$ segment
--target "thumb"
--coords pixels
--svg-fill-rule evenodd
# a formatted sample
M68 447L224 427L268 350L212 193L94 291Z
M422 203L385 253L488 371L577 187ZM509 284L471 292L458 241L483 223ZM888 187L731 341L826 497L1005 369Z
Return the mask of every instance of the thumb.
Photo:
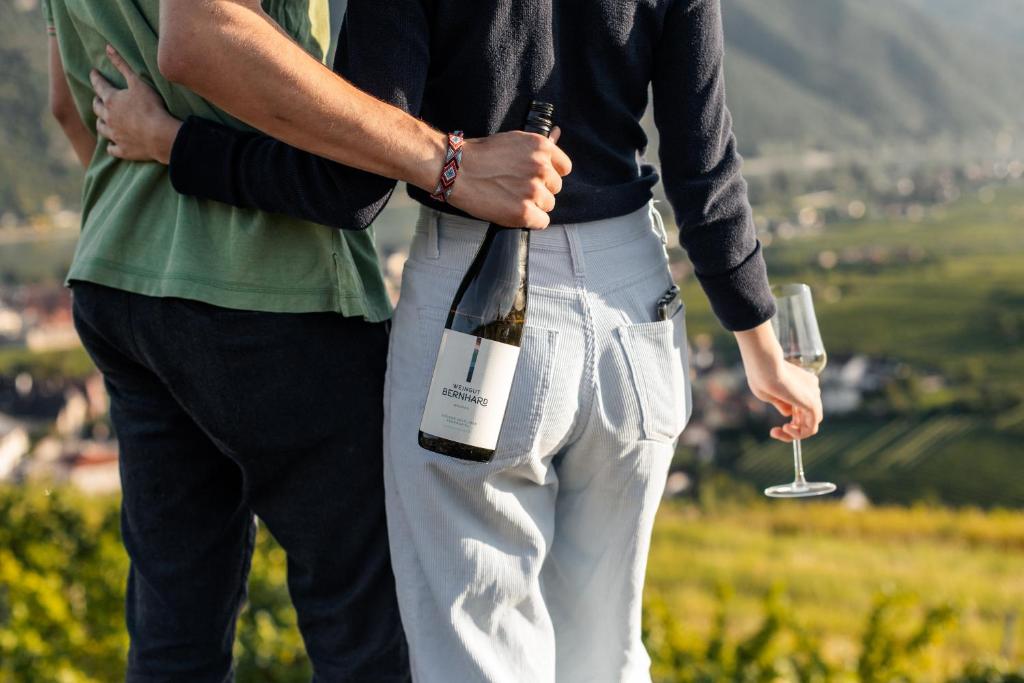
M94 90L101 100L105 102L118 91L94 68L90 73L90 80Z
M106 54L113 65L122 75L129 85L138 77L135 73L123 58L109 43L106 48Z
M560 138L562 132L560 126L555 126L552 130L551 134L549 135L549 139L556 144Z

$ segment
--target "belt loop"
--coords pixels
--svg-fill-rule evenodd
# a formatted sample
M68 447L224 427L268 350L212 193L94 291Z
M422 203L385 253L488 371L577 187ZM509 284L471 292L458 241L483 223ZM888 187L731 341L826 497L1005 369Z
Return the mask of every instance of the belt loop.
M658 210L655 205L656 201L652 199L650 203L650 216L656 232L660 238L663 245L667 246L668 242L668 237L664 222L660 212Z
M579 236L578 226L575 224L566 224L564 228L567 240L569 246L574 276L578 279L585 277L586 273L583 251Z
M441 212L434 210L429 217L427 229L427 249L426 258L433 260L438 260L440 256L439 249L439 233L441 217Z

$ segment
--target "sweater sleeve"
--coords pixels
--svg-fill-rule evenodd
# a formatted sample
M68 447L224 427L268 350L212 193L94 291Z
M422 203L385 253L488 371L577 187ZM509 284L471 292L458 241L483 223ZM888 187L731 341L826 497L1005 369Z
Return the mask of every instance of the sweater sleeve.
M296 148L259 133L243 131L192 116L182 125L171 152L170 179L177 192L242 207L286 214L340 229L364 229L373 221L390 198L396 181L360 171ZM380 5L377 0L349 0L333 70L361 89L414 115L420 111L429 61L430 25L424 0L397 0Z
M680 230L680 239L715 313L725 328L733 331L750 329L769 319L775 310L760 244L755 233L730 114L726 107L723 68L724 44L720 0L676 0L668 7L662 35L654 55L653 91L655 120L661 140L659 153L666 192Z

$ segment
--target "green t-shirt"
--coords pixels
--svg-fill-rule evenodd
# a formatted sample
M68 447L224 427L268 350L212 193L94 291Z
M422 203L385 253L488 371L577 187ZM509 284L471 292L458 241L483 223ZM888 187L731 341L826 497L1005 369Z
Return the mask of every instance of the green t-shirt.
M145 295L189 298L228 308L274 312L307 312L328 311L380 321L391 315L371 231L341 231L291 218L179 195L172 187L165 165L124 161L109 156L101 138L86 173L83 192L82 232L67 281L88 281ZM172 114L181 119L193 114L237 127L244 126L197 95L162 78L157 67L159 0L42 0L48 25L54 29L74 101L88 128L95 130L89 71L94 67L119 88L125 83L104 54L106 43L112 44L139 75L156 88ZM327 0L264 0L264 9L302 46L321 61L329 45ZM209 68L217 68L213 57Z

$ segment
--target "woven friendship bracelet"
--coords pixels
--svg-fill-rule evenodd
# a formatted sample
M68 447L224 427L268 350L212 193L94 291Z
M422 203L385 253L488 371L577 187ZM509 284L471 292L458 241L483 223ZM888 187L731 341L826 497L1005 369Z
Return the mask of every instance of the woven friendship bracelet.
M447 202L452 191L462 163L463 149L465 141L462 131L454 131L448 135L448 147L445 160L441 172L439 181L431 198L440 202Z

